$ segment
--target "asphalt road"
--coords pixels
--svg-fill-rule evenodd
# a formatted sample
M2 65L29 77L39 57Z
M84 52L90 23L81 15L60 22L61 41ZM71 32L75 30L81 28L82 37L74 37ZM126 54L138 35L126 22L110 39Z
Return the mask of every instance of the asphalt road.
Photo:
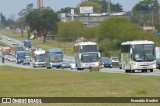
M149 71L145 73L140 72L136 71L135 73L125 73L125 71L121 69L117 68L102 68L101 70L100 68L100 72L109 73L121 73L125 74L140 75L144 75L146 76L151 75L160 76L160 70L156 69L155 68L153 72L149 72ZM6 60L5 59L5 63L2 63L2 59L0 57L0 65L13 66L13 67L28 68L33 68L32 63L31 65L27 65L17 64L14 62L10 62ZM20 41L7 37L3 35L0 36L2 36L2 40L1 41L5 43L10 45L11 46L15 46L11 44L13 43L11 42L15 42L20 45L22 45L24 44ZM72 70L68 68L64 69L69 71L84 72L89 72L89 70L78 71L76 70ZM65 56L64 59L67 60L72 60L73 62L73 57L67 56ZM43 68L35 68L38 69L45 69ZM56 69L54 68L50 69L52 70ZM1 52L0 54L1 56ZM61 70L60 68L59 70ZM8 40L9 39L11 40Z
M122 73L126 74L139 75L151 75L160 76L160 70L158 69L154 69L153 72L151 72L149 71L145 73L146 72L136 71L134 72L136 73L125 73L125 70L117 68L104 68L99 71L101 72L114 73Z

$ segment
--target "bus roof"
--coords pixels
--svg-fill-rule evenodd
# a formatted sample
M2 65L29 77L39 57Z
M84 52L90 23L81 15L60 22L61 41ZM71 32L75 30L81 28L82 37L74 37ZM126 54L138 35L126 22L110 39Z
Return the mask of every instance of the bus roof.
M81 42L79 43L74 45L74 46L81 45L98 45L94 42Z
M17 53L25 53L25 51L17 51Z
M54 49L50 49L47 51L52 52L61 52L63 51L59 48L52 48Z
M141 40L137 41L130 41L124 42L120 45L127 45L140 44L154 44L154 42L152 41L144 40Z
M15 48L23 48L23 46L21 45L15 45L14 49Z
M36 54L45 54L45 50L37 50L33 52Z
M6 50L10 49L10 47L2 47L2 50Z

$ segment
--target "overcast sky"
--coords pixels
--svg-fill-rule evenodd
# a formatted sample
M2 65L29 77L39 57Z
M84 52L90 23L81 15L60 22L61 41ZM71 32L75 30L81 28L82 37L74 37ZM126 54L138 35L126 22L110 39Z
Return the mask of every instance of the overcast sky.
M18 17L18 13L23 9L25 9L28 4L32 3L34 4L34 8L38 7L37 6L37 0L0 0L0 11L2 14L8 18L9 17L12 15L16 15L14 16ZM75 7L82 1L80 0L42 0L44 1L44 5L45 7L49 6L50 7L54 10L56 11L62 8L67 7ZM140 1L142 0L111 0L112 3L120 3L122 6L124 11L130 11L133 7L136 4ZM160 1L160 0L157 0L159 1Z

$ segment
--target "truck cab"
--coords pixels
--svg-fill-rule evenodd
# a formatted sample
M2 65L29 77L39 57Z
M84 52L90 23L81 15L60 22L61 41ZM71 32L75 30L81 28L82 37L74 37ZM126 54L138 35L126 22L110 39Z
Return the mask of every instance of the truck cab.
M2 47L1 52L2 50L2 56L9 55L11 54L11 48L9 47Z
M15 57L17 53L19 51L24 51L24 50L23 46L16 45L14 48L14 53Z
M17 64L22 63L24 63L22 62L26 59L25 56L25 51L17 51L16 54L16 62Z
M27 40L23 41L25 47L31 48L31 41L30 40Z

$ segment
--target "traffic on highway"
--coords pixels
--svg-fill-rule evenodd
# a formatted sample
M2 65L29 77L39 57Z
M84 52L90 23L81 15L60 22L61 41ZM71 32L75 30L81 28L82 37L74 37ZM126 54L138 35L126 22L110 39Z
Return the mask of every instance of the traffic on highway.
M79 72L89 72L91 68L98 67L100 67L100 72L119 73L130 73L136 75L160 75L160 71L156 68L156 60L157 59L153 58L155 54L150 54L152 51L153 42L152 41L150 46L147 42L146 52L140 52L141 54L146 53L142 55L145 57L140 57L139 53L135 53L137 45L134 45L134 47L132 54L131 52L127 54L127 50L130 50L124 45L134 44L138 44L141 42L131 42L127 44L125 42L123 45L123 52L121 55L121 63L117 57L110 57L112 58L105 57L101 57L98 48L97 44L93 42L83 42L77 43L74 47L74 57L65 56L60 48L53 48L46 50L42 50L44 49L34 47L31 43L30 40L26 40L22 42L18 41L19 40L12 39L3 35L0 35L2 39L1 38L1 42L5 43L13 47L12 51L10 47L2 47L1 45L0 57L1 55L0 61L0 65L5 65L22 68L26 68L45 69L53 69L51 70L58 69L63 69L71 71L71 70ZM128 61L131 60L130 53L138 63L137 64L134 60L132 65L129 69L128 67ZM151 64L152 66L148 65ZM145 62L142 61L144 60Z

